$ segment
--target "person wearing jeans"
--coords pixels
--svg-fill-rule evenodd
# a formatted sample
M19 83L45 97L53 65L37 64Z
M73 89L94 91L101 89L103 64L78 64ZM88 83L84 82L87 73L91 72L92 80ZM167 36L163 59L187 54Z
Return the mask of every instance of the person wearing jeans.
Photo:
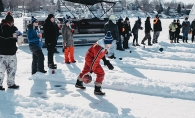
M188 21L188 17L185 17L185 21L183 21L182 26L183 40L183 42L189 43L187 42L188 38L188 34L190 33L190 22Z

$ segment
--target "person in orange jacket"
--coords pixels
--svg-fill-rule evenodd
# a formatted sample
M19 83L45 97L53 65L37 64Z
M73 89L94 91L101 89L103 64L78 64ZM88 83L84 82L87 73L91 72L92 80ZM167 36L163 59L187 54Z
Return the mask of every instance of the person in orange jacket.
M63 25L62 30L63 43L64 51L65 63L67 64L74 63L76 62L74 58L74 47L73 34L71 28L68 26L70 26L70 22L68 20L64 19L63 21L65 25Z
M87 74L90 76L91 76L91 73L95 73L96 75L96 81L94 82L95 86L94 94L99 95L105 95L105 93L101 91L101 86L104 79L104 75L105 75L104 71L101 66L100 63L101 58L103 60L105 65L111 70L115 69L114 68L110 62L110 61L105 59L105 55L108 51L108 50L112 45L113 39L110 31L109 30L104 38L99 40L89 48L86 54L85 59L85 63L84 67L82 71L79 75L77 79L77 81L75 87L83 89L87 88L83 86L83 76Z

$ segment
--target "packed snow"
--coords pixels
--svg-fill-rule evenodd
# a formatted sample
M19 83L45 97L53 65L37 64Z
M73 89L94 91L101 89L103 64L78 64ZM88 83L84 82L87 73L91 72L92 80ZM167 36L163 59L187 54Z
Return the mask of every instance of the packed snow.
M58 47L59 54L55 54L54 59L59 68L55 70L55 74L52 74L51 70L47 68L47 51L44 47L43 50L45 57L45 68L48 72L44 74L38 72L31 76L31 68L32 56L27 44L24 44L18 48L17 55L18 62L16 78L16 84L20 85L20 89L16 90L7 89L6 77L3 84L6 89L5 91L0 91L0 118L81 118L195 118L195 44L192 44L190 39L188 44L184 43L180 40L180 44L170 44L168 37L168 27L172 20L173 19L161 19L163 30L160 35L159 39L159 43L150 47L148 46L132 47L132 36L129 42L130 49L123 51L116 51L115 54L118 59L110 60L114 67L114 70L110 70L100 62L105 72L105 78L102 85L102 91L107 93L105 96L98 96L93 94L94 86L95 74L92 74L93 80L90 84L84 85L88 88L85 90L81 90L74 87L77 77L84 65L84 57L86 52L90 46L75 46L75 60L78 61L74 64L64 64L64 56L62 52L62 48ZM15 25L23 32L23 23L22 18L15 18ZM144 38L144 30L139 31L139 43ZM132 27L136 19L130 19L131 23ZM164 48L163 52L159 52L159 48ZM145 19L142 19L143 28Z

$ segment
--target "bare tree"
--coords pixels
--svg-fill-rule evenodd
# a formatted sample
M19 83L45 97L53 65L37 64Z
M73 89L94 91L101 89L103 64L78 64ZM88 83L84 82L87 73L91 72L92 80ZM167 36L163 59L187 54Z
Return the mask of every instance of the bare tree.
M143 5L142 9L143 8L142 10L147 12L151 9L150 8L149 0L141 0L140 3L142 7Z

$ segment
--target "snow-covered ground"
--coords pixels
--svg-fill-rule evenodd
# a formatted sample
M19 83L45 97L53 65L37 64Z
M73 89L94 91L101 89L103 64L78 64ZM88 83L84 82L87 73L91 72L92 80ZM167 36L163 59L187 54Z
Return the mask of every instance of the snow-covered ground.
M94 88L93 82L87 85L87 89L85 90L76 89L74 86L78 75L82 69L84 64L84 56L89 46L75 46L75 58L77 63L68 65L64 63L64 57L60 47L58 48L59 54L55 54L55 62L58 66L55 74L52 74L50 70L46 67L47 63L47 50L43 49L45 57L45 69L49 72L45 74L37 73L32 76L31 73L31 66L32 56L27 44L20 46L17 52L18 64L18 68L16 76L16 84L20 85L20 90L14 90L6 89L6 91L0 91L0 118L195 118L195 44L192 44L190 40L188 44L181 43L179 44L170 44L168 38L168 25L172 20L163 19L162 21L163 30L160 35L159 42L151 47L146 46L135 47L131 47L132 40L132 36L129 42L130 50L120 51L115 52L117 59L109 61L114 65L114 70L108 70L107 67L103 66L105 73L105 79L102 86L102 90L106 92L106 96L97 96L93 94ZM22 32L22 18L18 19L15 19L15 24ZM144 31L140 31L139 38L139 43L144 36ZM135 19L131 19L131 25L133 26ZM6 78L3 84L7 89ZM162 52L158 52L161 47L165 50ZM119 56L123 58L123 60L118 60ZM93 81L95 80L95 76L93 73ZM143 25L145 19L142 19Z

